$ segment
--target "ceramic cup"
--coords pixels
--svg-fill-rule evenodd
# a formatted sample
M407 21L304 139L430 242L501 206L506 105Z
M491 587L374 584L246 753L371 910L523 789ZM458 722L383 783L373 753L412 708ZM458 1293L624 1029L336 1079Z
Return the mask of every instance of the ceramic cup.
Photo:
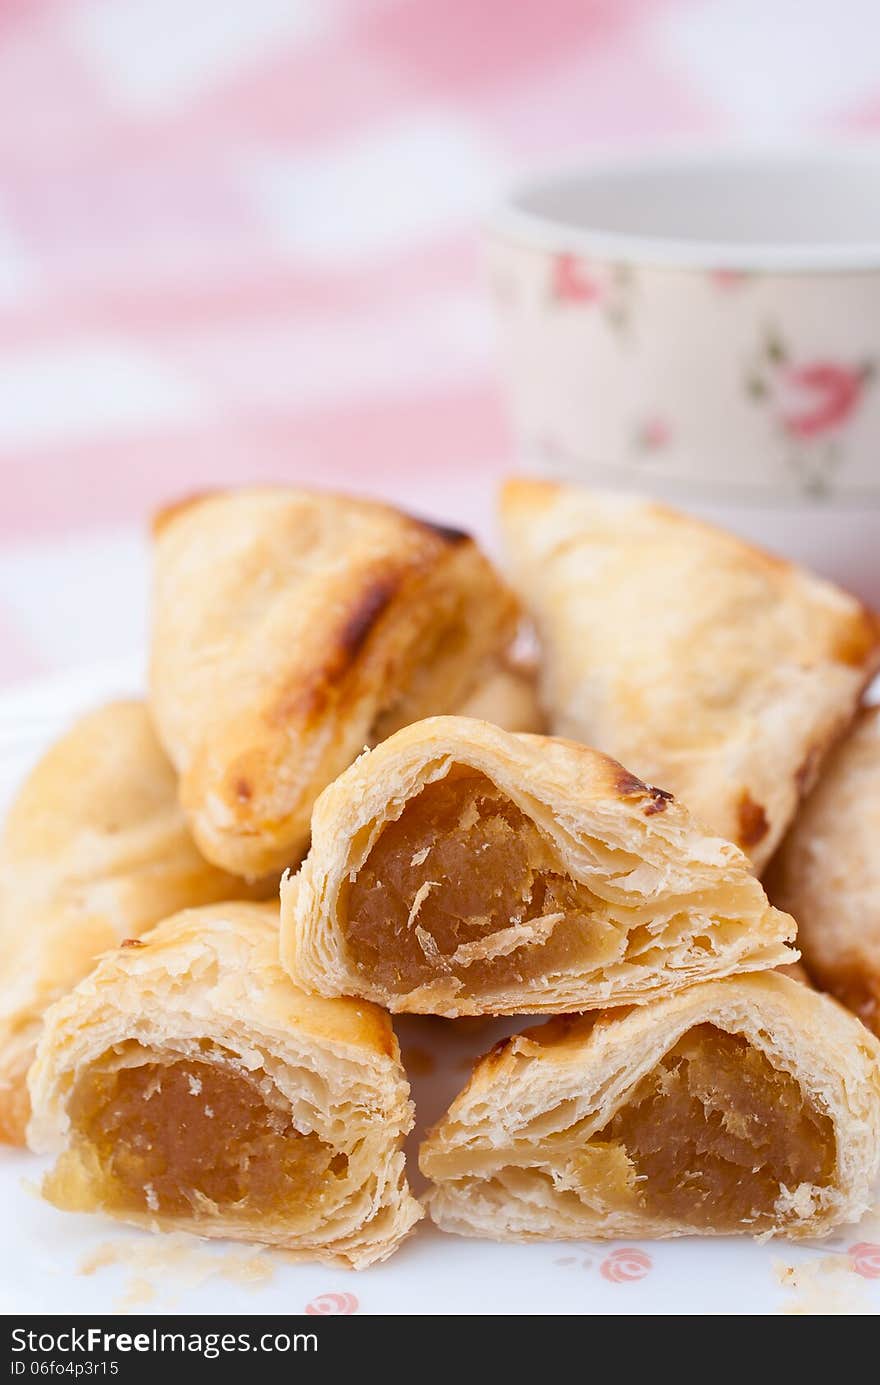
M880 600L880 150L860 147L829 152L682 154L611 164L545 178L517 192L494 220L489 247L491 282L500 318L503 371L522 467L597 485L647 492L705 515L828 573L875 601Z

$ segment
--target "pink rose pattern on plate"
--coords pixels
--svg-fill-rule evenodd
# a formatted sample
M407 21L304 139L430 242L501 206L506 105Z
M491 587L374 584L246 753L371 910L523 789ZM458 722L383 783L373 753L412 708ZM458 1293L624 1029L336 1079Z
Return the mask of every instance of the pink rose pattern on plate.
M865 1279L880 1279L880 1244L872 1243L857 1243L848 1248L848 1252L853 1270Z
M637 1247L621 1247L611 1252L602 1262L599 1268L602 1276L608 1281L616 1284L636 1281L644 1278L652 1269L652 1259L648 1253Z
M306 1305L305 1311L306 1315L351 1315L357 1312L359 1307L359 1300L354 1294L346 1292L328 1292L318 1296Z
M858 410L875 374L874 363L845 364L828 360L795 361L787 344L776 330L767 334L746 382L747 392L754 401L769 408L775 425L784 441L787 463L797 478L803 491L816 498L823 498L830 493L833 475L843 461L841 435Z

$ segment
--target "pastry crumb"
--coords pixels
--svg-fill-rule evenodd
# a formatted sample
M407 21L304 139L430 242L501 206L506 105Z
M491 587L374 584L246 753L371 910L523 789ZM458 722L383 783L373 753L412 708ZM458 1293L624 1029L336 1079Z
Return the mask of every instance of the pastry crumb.
M842 1254L830 1254L794 1265L778 1261L773 1263L778 1282L793 1295L785 1301L778 1310L781 1315L874 1315L876 1309L859 1278L855 1273L849 1256Z
M270 1282L274 1277L280 1257L265 1247L234 1249L211 1247L203 1239L181 1231L131 1239L104 1242L84 1257L76 1269L79 1274L89 1276L111 1266L122 1265L130 1272L121 1297L113 1311L125 1312L162 1295L166 1303L178 1292L200 1288L209 1279L219 1277L237 1285L256 1287Z
M119 1300L117 1304L117 1311L123 1313L139 1308L145 1304L153 1301L156 1297L156 1287L148 1278L134 1275L129 1282L125 1293Z
M423 903L430 893L432 889L439 887L440 882L434 881L425 881L419 887L413 899L407 922L407 928L412 928L418 917L419 912Z

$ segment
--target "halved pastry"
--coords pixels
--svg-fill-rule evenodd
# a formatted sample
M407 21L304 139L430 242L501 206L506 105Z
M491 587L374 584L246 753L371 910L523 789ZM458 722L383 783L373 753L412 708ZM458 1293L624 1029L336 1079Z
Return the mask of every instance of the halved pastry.
M845 592L716 528L639 498L517 478L503 488L501 514L512 577L536 623L543 650L543 697L552 732L584 741L620 759L641 777L669 788L709 827L741 845L759 870L769 860L828 749L852 719L862 690L880 660L880 627L874 617Z
M320 796L314 811L311 849L298 877L282 881L282 961L297 982L324 995L356 994L400 1010L445 1015L552 1013L648 999L707 977L774 966L797 958L784 944L794 935L794 920L772 908L738 847L704 832L667 792L647 786L604 755L574 743L501 730L482 721L450 717L429 719L406 728L361 758Z
M0 850L0 1140L22 1144L29 1111L25 1080L46 1008L85 975L101 952L143 931L171 913L192 905L274 891L275 881L251 887L204 861L195 847L177 800L177 777L157 741L143 702L122 700L83 716L44 756L27 779L9 813Z
M427 1201L433 1220L446 1231L501 1240L665 1237L690 1234L781 1233L793 1237L818 1236L859 1217L869 1204L880 1157L880 1044L835 1002L785 977L767 973L702 984L643 1008L557 1020L501 1043L479 1062L469 1083L421 1147L420 1168L434 1184Z
M802 807L767 875L767 888L773 898L798 918L798 940L808 971L817 984L834 995L880 1035L880 707L863 709L850 735L830 754L819 782Z
M203 497L168 511L157 522L151 672L151 704L161 740L181 776L181 799L197 842L209 860L248 877L297 863L307 847L311 809L318 794L363 748L424 714L454 711L481 683L511 642L517 623L517 603L472 540L463 533L430 525L383 504L292 489L266 488Z
M407 1187L401 1143L414 1118L396 1041L387 1015L370 1005L308 997L291 984L278 965L276 906L240 903L184 911L159 925L147 938L105 957L90 976L50 1011L30 1079L33 1113L28 1136L34 1150L59 1156L41 1187L45 1197L64 1211L100 1211L132 1223L273 1245L311 1258L360 1266L388 1257L423 1213Z

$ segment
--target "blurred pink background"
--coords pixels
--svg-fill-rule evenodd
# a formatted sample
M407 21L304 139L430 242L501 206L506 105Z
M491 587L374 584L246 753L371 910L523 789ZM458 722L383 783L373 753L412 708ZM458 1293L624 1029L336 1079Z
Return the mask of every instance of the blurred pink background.
M165 499L205 486L252 479L293 479L376 492L482 527L493 479L509 465L510 450L494 385L491 321L480 282L479 226L506 186L523 171L593 148L687 138L768 140L880 129L880 7L875 0L341 0L0 0L0 683L128 654L142 644L145 615L144 517Z

